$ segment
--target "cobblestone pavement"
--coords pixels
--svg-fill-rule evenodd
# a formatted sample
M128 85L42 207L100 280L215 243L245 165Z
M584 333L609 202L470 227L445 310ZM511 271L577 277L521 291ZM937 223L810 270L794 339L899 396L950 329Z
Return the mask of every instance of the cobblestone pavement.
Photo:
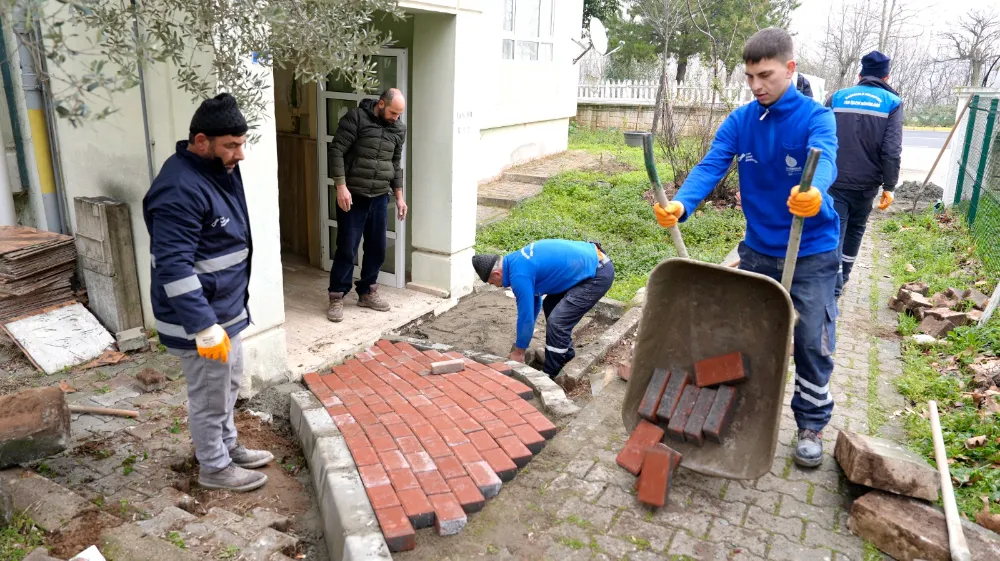
M891 318L880 314L890 287L879 269L872 242L867 240L841 302L835 370L832 382L836 405L831 424L823 434L826 455L820 468L805 471L794 465L791 456L795 427L789 406L793 386L789 377L777 456L769 473L755 481L733 481L704 476L682 469L671 490L669 505L658 510L645 507L634 498L634 477L616 465L615 458L627 438L619 413L626 384L616 379L573 420L505 491L471 522L466 532L475 539L440 540L432 537L439 559L463 559L482 552L509 559L626 559L630 560L681 559L862 560L866 555L863 541L849 532L846 523L851 501L864 491L845 480L831 454L839 428L891 437L893 427L885 422L900 400L887 381L898 371L897 350L877 337L877 323Z

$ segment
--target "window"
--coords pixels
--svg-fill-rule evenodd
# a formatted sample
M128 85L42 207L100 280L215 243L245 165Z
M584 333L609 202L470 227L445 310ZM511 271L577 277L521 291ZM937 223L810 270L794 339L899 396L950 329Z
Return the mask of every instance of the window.
M502 58L509 60L538 61L553 61L553 39L554 33L553 0L503 0L503 25Z

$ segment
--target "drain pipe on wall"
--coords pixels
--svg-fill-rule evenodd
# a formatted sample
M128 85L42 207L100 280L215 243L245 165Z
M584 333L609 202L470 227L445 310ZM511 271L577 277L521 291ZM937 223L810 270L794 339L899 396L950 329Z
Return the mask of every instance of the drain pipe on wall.
M61 200L56 188L56 182L53 164L48 120L46 116L46 106L42 87L32 54L27 44L35 44L34 30L26 28L23 8L19 8L15 13L15 32L19 37L18 51L21 68L21 78L35 161L37 166L38 186L41 193L47 231L65 233Z
M17 215L14 201L13 192L7 168L7 159L5 155L0 155L0 226L13 226L17 225Z
M53 176L60 221L61 233L72 235L72 226L69 210L71 203L66 197L65 183L57 124L58 117L55 110L50 83L46 80L40 82L42 93L49 140L48 144L50 159L53 170ZM43 36L40 24L37 20L34 27L34 33L37 40L41 42ZM47 65L43 56L39 61L43 75L48 76Z

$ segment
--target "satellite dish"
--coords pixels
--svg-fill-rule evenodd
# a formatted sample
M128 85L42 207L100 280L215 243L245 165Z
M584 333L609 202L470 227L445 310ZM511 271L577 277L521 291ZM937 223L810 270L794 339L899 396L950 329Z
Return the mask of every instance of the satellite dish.
M591 42L593 49L603 56L608 52L608 37L606 29L602 22L597 17L591 18L589 29Z
M608 36L607 31L603 23L597 17L591 18L588 30L589 40L589 44L585 45L576 39L571 39L585 50L572 61L575 64L592 50L596 51L601 57L607 56L621 49L624 45L624 41L619 41L619 45L614 50L608 51Z

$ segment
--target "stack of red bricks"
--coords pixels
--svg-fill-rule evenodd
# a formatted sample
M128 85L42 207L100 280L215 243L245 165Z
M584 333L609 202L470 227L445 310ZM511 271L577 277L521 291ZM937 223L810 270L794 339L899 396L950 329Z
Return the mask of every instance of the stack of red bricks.
M744 380L748 374L748 364L742 353L738 352L705 360L694 364L694 376L681 369L670 371L656 368L637 411L643 419L635 429L617 458L618 464L638 477L637 486L639 501L655 506L664 506L667 501L672 477L682 458L681 454L660 442L666 436L675 441L692 443L700 448L706 441L720 443L731 419L736 402L736 387L731 384Z
M503 482L510 481L555 434L557 428L529 402L533 390L506 375L511 369L503 364L481 365L457 353L422 352L407 343L392 343L383 339L366 352L357 355L327 374L307 374L303 380L326 408L347 442L391 552L415 548L415 529L434 526L440 535L456 534L466 525L466 515L482 509L486 499L498 495ZM431 376L431 363L456 359L464 361L464 371Z

